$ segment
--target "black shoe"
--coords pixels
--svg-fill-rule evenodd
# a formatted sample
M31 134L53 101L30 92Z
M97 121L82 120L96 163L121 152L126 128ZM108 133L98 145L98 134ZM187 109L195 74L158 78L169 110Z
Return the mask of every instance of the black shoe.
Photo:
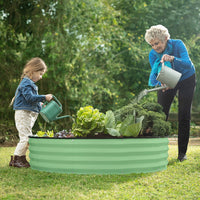
M187 158L186 154L179 154L178 156L178 160L181 162L185 160L187 160Z

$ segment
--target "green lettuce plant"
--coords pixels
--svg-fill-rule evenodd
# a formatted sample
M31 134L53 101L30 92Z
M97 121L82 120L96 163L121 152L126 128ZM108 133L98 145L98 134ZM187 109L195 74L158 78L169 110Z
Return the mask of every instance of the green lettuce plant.
M72 131L75 136L84 137L88 136L86 135L91 135L95 133L99 133L103 132L104 128L105 120L105 114L101 112L100 113L98 109L95 109L91 106L85 106L87 107L82 107L78 110L76 119L72 126Z

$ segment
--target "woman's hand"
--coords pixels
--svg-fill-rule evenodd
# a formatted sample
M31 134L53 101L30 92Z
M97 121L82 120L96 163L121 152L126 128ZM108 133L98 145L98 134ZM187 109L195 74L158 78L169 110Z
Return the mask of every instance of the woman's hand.
M51 101L53 97L53 95L52 94L49 94L45 95L46 102L47 101Z
M162 88L162 92L164 92L169 89L171 88L167 87L163 89ZM165 84L161 83L161 85L162 87L167 86Z
M172 62L174 60L174 56L168 55L169 54L164 54L161 59L161 63L164 63L164 61L168 61Z

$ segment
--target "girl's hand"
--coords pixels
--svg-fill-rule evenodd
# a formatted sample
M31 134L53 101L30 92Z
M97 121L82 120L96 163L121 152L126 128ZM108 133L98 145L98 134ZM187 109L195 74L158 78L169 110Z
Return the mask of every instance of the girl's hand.
M45 106L43 102L41 102L41 106L44 107L46 107L46 104Z
M164 63L164 61L168 61L172 62L174 60L174 56L168 55L169 54L164 54L161 59L161 63Z
M45 98L47 101L51 101L53 97L53 95L51 94L47 94L46 96L45 94Z

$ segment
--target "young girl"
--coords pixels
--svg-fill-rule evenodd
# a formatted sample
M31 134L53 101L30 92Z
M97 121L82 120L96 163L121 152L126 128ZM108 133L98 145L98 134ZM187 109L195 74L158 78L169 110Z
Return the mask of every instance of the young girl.
M50 101L52 98L52 94L42 95L38 95L38 87L34 84L42 78L43 74L47 71L47 67L43 60L37 57L27 62L25 66L21 77L21 81L15 93L15 96L12 101L11 106L13 103L13 108L15 111L15 124L18 131L20 140L15 150L14 155L14 159L12 155L10 161L9 166L20 167L18 168L25 167L31 167L26 159L26 152L28 148L28 137L32 135L32 128L36 120L41 109L41 102L46 101L44 100Z

